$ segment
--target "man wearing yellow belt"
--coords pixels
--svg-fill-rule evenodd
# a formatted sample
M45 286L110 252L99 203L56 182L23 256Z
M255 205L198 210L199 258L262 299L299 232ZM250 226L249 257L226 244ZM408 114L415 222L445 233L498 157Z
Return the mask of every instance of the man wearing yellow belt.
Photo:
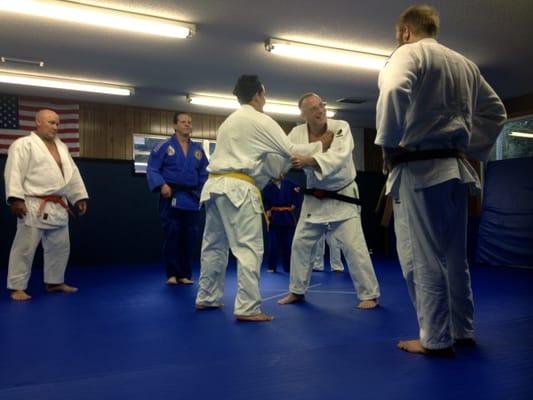
M32 299L26 292L36 248L41 241L44 253L44 277L47 292L74 292L78 289L64 283L64 276L69 254L68 216L70 212L66 200L76 205L81 216L86 212L88 195L81 177L66 145L57 138L59 116L51 110L40 110L36 115L36 131L27 136L18 139L10 146L4 173L6 190L6 199L12 211L17 217L17 230L10 254L8 269L8 287L11 291L11 298L18 301Z
M262 221L263 211L260 195L260 189L265 186L269 179L279 176L293 153L310 155L326 150L332 141L333 133L325 135L322 141L303 145L297 145L290 143L285 133L273 119L262 113L265 102L265 89L256 75L243 75L238 80L233 92L238 98L241 108L230 115L220 127L217 136L217 145L208 168L210 175L202 191L200 201L206 205L206 223L202 244L201 271L196 305L197 309L217 308L222 306L225 278L229 248L237 259L238 285L234 309L236 320L253 321L269 321L274 319L261 311L261 300L259 290L259 276L263 253Z

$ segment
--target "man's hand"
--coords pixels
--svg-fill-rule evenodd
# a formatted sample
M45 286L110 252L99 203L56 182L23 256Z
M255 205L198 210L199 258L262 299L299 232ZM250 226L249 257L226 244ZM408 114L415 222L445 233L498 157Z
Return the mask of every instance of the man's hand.
M87 204L86 200L78 200L80 201L76 202L76 206L78 210L78 214L79 216L83 216L87 211Z
M321 136L320 140L322 143L323 148L323 152L325 152L329 149L334 137L334 133L332 131L328 130Z
M167 199L171 197L172 195L172 190L170 186L166 184L163 184L161 187L160 191L163 198Z
M305 156L298 154L292 154L291 159L292 167L296 169L302 169L305 167L309 167L316 168L319 166L318 165L315 159L311 157Z
M13 214L17 216L17 218L24 218L24 217L27 213L27 209L25 203L25 201L21 199L12 199L10 203L10 208Z

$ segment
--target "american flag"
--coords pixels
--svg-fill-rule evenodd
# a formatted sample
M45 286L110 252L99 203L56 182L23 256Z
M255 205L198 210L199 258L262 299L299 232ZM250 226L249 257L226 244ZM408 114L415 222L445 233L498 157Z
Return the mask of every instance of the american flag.
M35 130L35 115L37 111L44 108L53 110L59 115L60 121L58 133L58 137L68 146L70 153L73 157L79 156L79 105L71 101L64 100L0 94L0 154L6 154L11 143L18 138L24 136L28 135L30 131Z

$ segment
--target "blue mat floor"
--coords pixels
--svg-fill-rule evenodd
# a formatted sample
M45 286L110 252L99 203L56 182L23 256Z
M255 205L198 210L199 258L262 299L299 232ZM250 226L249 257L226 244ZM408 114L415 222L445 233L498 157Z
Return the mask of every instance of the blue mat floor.
M356 298L348 274L314 273L307 303L287 306L278 306L275 301L288 291L287 273L262 273L261 288L264 301L263 310L275 316L273 323L237 323L232 315L236 281L235 267L228 268L224 310L198 312L193 308L197 286L166 287L163 268L157 265L69 267L66 281L80 287L80 292L72 295L43 293L42 270L34 270L29 290L34 297L29 303L12 302L4 288L0 301L0 399L181 399L289 399L529 399L533 399L533 271L515 269L472 267L478 347L459 350L456 359L436 359L405 353L395 348L396 340L417 337L416 320L398 264L388 260L374 260L382 292L381 307L373 311L355 310ZM0 279L5 283L6 269L0 269Z

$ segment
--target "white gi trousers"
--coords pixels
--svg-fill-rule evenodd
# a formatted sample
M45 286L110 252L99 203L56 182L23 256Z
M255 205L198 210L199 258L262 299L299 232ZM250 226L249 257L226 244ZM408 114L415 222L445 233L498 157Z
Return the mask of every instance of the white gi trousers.
M315 256L312 265L312 269L315 271L323 271L324 269L325 243L327 242L329 250L329 258L331 271L335 271L344 272L344 266L342 262L341 253L339 246L333 234L328 230L325 236L324 236L316 243L314 251Z
M358 299L363 300L376 299L380 297L379 287L370 257L362 229L360 215L345 220L326 223L315 223L307 222L304 217L299 219L292 246L291 259L290 284L289 289L291 293L304 295L309 287L312 269L314 254L313 250L316 244L325 234L329 229L336 240L346 259L351 278L357 293Z
M407 284L409 294L416 310L420 330L419 335L422 346L428 349L440 349L452 346L454 339L473 338L473 320L474 308L469 269L467 259L466 241L468 186L455 179L423 189L415 189L417 181L408 168L404 168L399 187L398 198L394 200L395 231L397 238L397 248L403 274Z
M202 243L201 266L201 272L199 282L199 289L196 300L196 304L210 306L220 306L224 292L225 274L228 262L229 247L237 260L237 291L234 308L234 314L250 316L261 313L259 284L260 268L263 256L263 241L262 222L263 214L257 212L253 206L251 196L247 196L241 206L237 207L223 194L211 194L211 198L205 202L206 214L206 221Z
M59 284L64 283L64 276L69 256L70 248L68 225L62 227L51 229L43 229L25 225L22 219L17 221L17 229L10 253L8 268L7 288L13 290L26 290L31 273L31 269L36 249L39 243L42 242L44 259L44 282L48 284Z

